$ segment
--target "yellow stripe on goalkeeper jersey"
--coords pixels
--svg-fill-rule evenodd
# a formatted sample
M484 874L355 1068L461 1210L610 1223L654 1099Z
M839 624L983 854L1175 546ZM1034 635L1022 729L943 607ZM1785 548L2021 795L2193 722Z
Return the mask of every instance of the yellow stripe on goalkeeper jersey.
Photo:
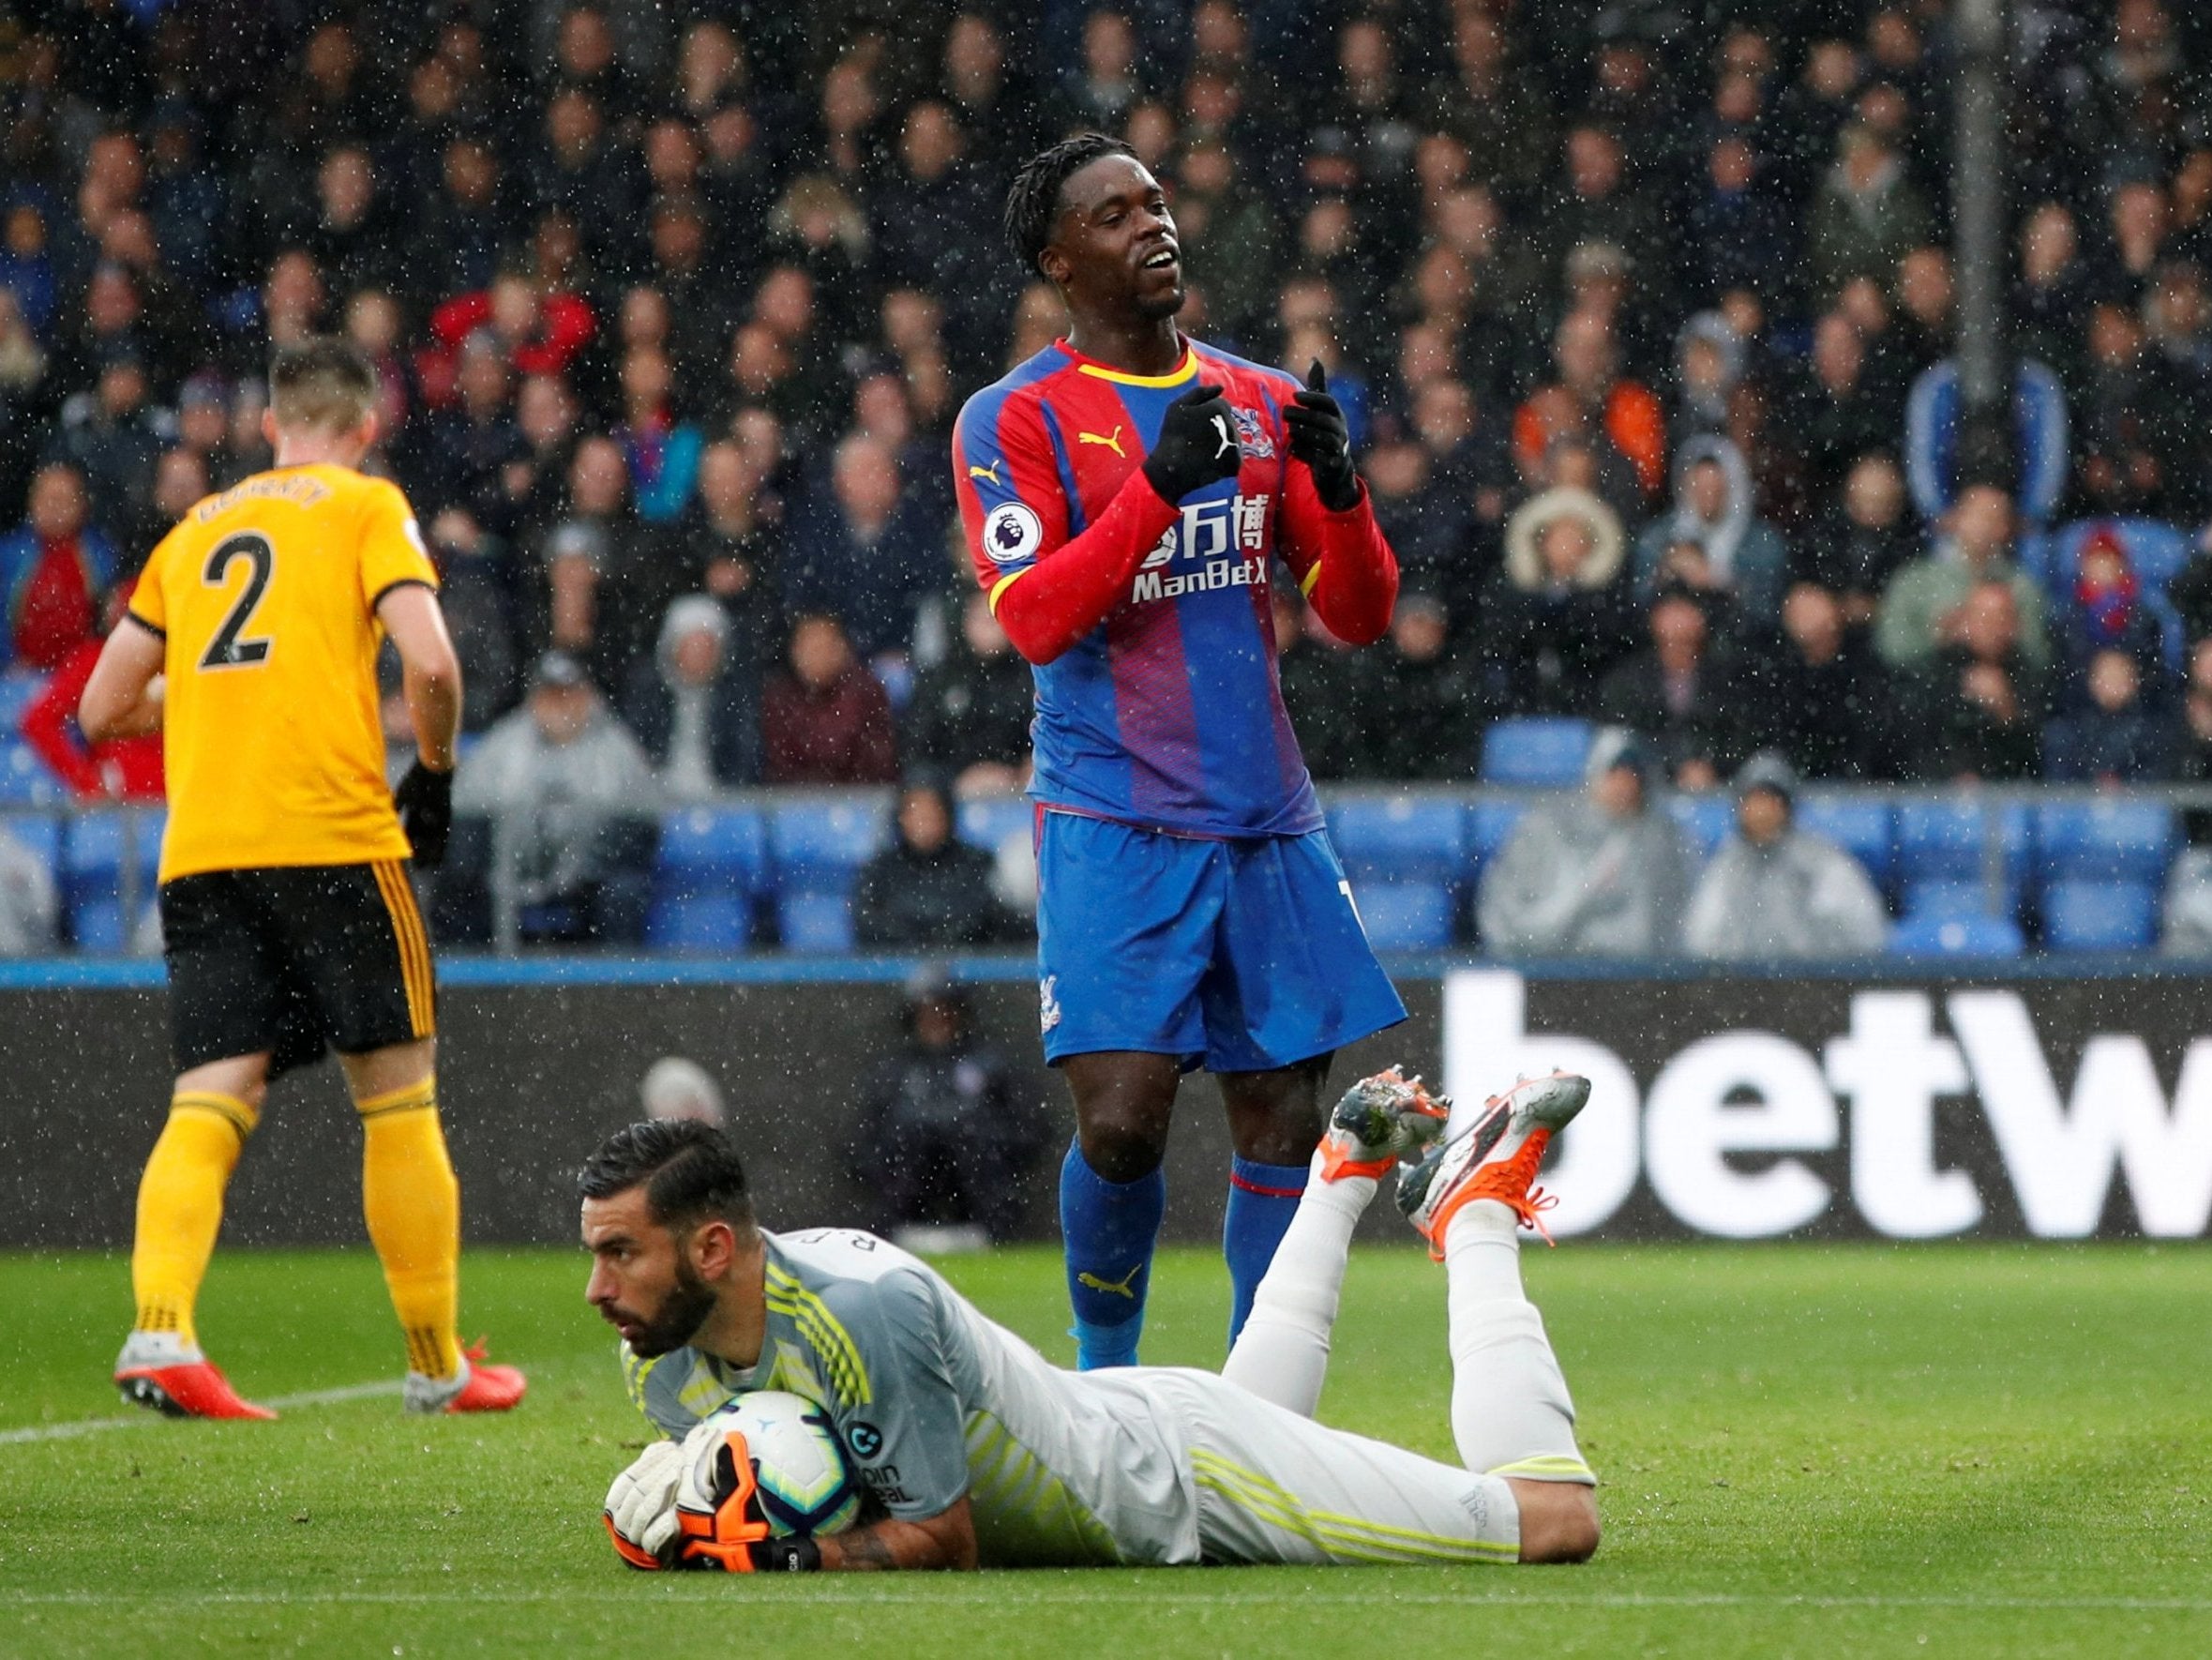
M977 1512L979 1531L989 1532L1008 1552L1043 1564L1055 1558L1055 1544L1071 1541L1097 1563L1113 1563L1123 1560L1109 1531L1046 1465L993 1417L979 1412L969 1417L966 1439L971 1500Z
M1504 1478L1578 1483L1596 1486L1596 1476L1583 1459L1561 1455L1542 1455L1494 1468L1484 1473Z
M1367 1561L1413 1560L1494 1562L1518 1560L1517 1544L1472 1540L1396 1527L1340 1514L1312 1510L1274 1482L1206 1449L1193 1449L1192 1459L1198 1480L1245 1510L1326 1549Z
M765 1295L768 1307L791 1319L822 1358L842 1404L850 1407L868 1404L873 1399L866 1370L848 1333L824 1304L797 1278L771 1262L765 1269Z

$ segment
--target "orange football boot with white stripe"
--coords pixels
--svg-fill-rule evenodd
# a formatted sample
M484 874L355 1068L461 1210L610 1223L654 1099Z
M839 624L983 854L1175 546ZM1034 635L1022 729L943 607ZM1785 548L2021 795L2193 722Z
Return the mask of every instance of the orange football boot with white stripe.
M182 1343L174 1334L133 1332L116 1361L113 1379L126 1400L175 1418L275 1420L275 1411L239 1397L220 1370L194 1345Z
M1588 1079L1557 1071L1542 1078L1522 1080L1503 1095L1491 1098L1472 1126L1402 1173L1396 1200L1402 1212L1429 1243L1432 1256L1441 1260L1448 1224L1463 1206L1479 1199L1496 1200L1512 1212L1523 1226L1536 1230L1550 1244L1552 1239L1540 1215L1557 1202L1532 1185L1551 1138L1575 1117L1589 1099Z
M463 1413L510 1411L521 1401L527 1390L527 1377L514 1366L488 1364L484 1338L462 1351L460 1371L452 1379L435 1379L411 1369L402 1387L405 1411L417 1413Z
M1443 1133L1451 1112L1450 1098L1431 1095L1418 1077L1407 1080L1395 1066L1351 1085L1332 1111L1329 1128L1320 1143L1322 1181L1334 1182L1352 1176L1382 1177L1403 1159L1417 1158Z

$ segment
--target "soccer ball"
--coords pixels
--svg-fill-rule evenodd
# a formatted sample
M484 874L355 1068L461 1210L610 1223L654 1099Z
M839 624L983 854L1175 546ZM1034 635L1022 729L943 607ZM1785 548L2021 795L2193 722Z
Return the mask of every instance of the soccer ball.
M824 1534L849 1528L860 1511L863 1496L834 1425L818 1405L794 1394L775 1389L742 1392L700 1423L688 1433L684 1443L685 1466L678 1496L679 1508L712 1516L730 1496L735 1480L730 1467L730 1433L742 1435L758 1490L761 1511L775 1536Z

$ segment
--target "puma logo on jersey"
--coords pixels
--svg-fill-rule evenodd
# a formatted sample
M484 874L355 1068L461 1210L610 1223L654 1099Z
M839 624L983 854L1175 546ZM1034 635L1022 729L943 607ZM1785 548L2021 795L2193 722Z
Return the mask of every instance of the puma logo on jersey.
M984 478L1003 489L1002 482L997 474L1001 461L996 460L987 468L972 465L968 466L968 475L972 478Z
M1088 431L1078 431L1079 445L1096 445L1110 448L1119 458L1126 459L1119 437L1123 427L1118 424L1109 435L1101 435Z
M1077 1275L1077 1283L1088 1289L1120 1295L1135 1302L1136 1296L1132 1283L1144 1265L1140 1263L1132 1268L1120 1281L1108 1281L1086 1271Z
M1233 436L1228 420L1218 415L1211 418L1219 438L1216 456L1236 452L1238 448L1237 439Z

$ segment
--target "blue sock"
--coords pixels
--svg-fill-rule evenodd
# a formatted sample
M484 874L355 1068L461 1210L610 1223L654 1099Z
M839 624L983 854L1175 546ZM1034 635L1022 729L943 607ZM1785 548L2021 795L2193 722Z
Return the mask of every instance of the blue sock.
M1262 1163L1233 1155L1229 1193L1225 1213L1224 1253L1232 1281L1232 1311L1228 1340L1232 1348L1252 1308L1256 1290L1297 1209L1310 1175L1308 1165L1280 1166Z
M1078 1142L1072 1142L1061 1171L1061 1212L1067 1275L1081 1370L1136 1364L1151 1260L1165 1208L1166 1180L1160 1170L1129 1183L1111 1183L1096 1173L1084 1157Z

